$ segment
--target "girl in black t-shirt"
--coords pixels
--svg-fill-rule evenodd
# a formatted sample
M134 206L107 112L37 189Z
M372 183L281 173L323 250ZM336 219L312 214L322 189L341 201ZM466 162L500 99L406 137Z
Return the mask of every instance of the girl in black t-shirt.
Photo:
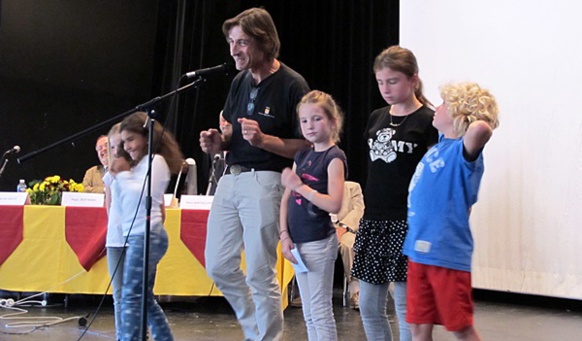
M282 183L286 188L282 198L280 216L280 234L283 256L296 265L298 261L292 252L297 251L308 271L304 272L297 270L296 276L301 296L304 318L306 323L309 340L337 340L337 333L332 304L334 266L338 251L338 240L329 213L337 213L341 207L346 169L346 158L344 152L336 146L342 124L341 113L332 97L320 91L311 91L303 97L297 108L302 134L311 143L311 147L300 151L295 155L293 170L286 168L282 174Z
M402 253L402 246L407 230L407 204L408 186L416 166L429 147L437 142L438 134L432 123L434 111L429 108L430 102L423 97L416 59L410 50L397 46L392 46L379 54L375 59L374 70L380 93L389 106L374 111L370 116L366 127L365 136L368 147L368 171L364 195L365 203L365 212L356 236L354 247L355 256L352 276L359 279L360 291L360 311L366 335L368 340L392 340L391 331L386 311L389 283L394 282L394 302L399 324L401 341L411 340L410 329L405 321L406 307L406 289L407 259Z

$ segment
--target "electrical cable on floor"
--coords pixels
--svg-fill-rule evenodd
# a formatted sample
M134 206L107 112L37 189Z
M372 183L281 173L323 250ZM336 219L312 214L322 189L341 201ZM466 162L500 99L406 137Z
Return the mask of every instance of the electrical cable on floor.
M34 304L38 304L42 306L46 306L48 301L44 300L40 301L30 299L47 294L51 292L76 278L81 275L87 272L81 271L68 279L57 285L45 291L41 292L35 294L19 300L15 301L13 299L9 299L5 300L4 304L2 304L3 300L0 300L0 307L11 307L16 306L33 303Z
M45 291L41 292L35 294L19 300L15 300L11 298L7 299L0 299L0 308L16 311L11 313L0 315L0 321L7 320L20 320L23 322L15 323L8 323L3 326L6 328L12 329L17 328L30 328L32 329L24 332L7 332L0 329L0 333L12 335L23 334L29 334L38 329L73 320L77 320L80 325L85 326L87 316L77 316L66 318L47 316L49 317L15 317L15 316L28 313L28 311L17 307L24 306L37 305L43 307L47 306L47 300L32 300L35 298L51 292L81 275L87 272L81 271L59 284Z
M28 329L24 331L15 331L11 332L4 330L0 330L0 333L10 335L22 335L29 334L41 328L48 327L58 324L71 321L77 321L80 325L84 319L86 321L86 316L76 316L64 318L54 316L38 317L21 317L17 315L27 314L29 310L22 309L15 306L15 305L20 304L11 299L0 299L0 308L1 308L13 311L6 314L0 315L0 321L13 321L3 325L7 329L19 330L23 328ZM27 304L33 303L42 306L46 306L46 301L28 301Z

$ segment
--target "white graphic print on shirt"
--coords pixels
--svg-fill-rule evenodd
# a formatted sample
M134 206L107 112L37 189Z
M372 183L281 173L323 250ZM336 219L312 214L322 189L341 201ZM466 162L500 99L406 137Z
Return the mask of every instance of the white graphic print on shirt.
M387 163L389 163L395 160L397 156L393 146L392 147L391 139L395 132L392 128L385 128L377 131L377 137L375 142L372 138L368 139L368 142L370 150L370 155L371 161L376 161L374 160L380 159Z
M390 128L385 128L376 131L377 139L369 138L368 143L370 150L370 159L373 161L380 159L387 163L393 162L397 157L397 152L412 154L414 150L419 144L409 142L393 140L392 138L396 131Z

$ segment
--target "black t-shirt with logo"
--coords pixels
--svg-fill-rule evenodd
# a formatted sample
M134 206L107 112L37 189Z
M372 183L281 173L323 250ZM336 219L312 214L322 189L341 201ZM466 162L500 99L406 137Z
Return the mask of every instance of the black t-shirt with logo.
M365 206L364 219L373 220L405 220L407 216L407 200L409 183L417 165L430 146L436 144L438 137L438 132L432 125L434 111L424 105L416 111L404 117L390 116L389 106L373 111L370 115L364 135L368 149L368 165L366 186L364 194Z
M243 117L257 121L263 133L285 139L302 138L296 113L296 107L301 99L309 90L308 84L301 75L282 63L279 70L267 77L259 85L255 84L249 70L240 72L233 80L223 111L223 117L232 124L232 137L227 158L227 164L231 165L236 164L259 170L269 170L281 172L283 168L292 166L292 160L269 152L257 147L252 146L242 137L241 126L237 119Z

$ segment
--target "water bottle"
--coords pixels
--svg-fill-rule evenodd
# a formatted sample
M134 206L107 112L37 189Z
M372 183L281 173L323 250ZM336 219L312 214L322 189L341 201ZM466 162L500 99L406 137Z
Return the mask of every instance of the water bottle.
M27 188L27 186L24 179L20 179L17 188L17 192L26 192Z

